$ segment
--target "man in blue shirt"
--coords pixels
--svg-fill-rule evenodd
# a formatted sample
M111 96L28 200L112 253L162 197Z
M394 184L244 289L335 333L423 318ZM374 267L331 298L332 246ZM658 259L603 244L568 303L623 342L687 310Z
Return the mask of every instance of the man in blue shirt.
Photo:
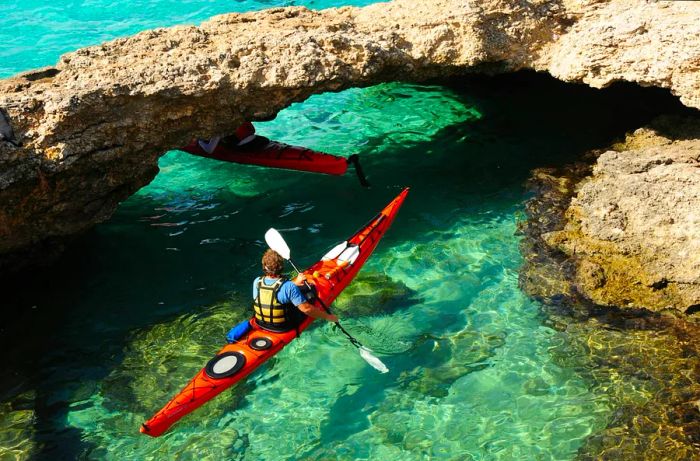
M262 261L264 276L256 278L253 285L253 306L256 322L261 327L275 332L287 331L296 327L303 319L304 315L337 323L338 318L309 302L298 286L281 275L284 267L284 259L277 253L270 249L263 254ZM304 280L302 275L298 278L300 282Z

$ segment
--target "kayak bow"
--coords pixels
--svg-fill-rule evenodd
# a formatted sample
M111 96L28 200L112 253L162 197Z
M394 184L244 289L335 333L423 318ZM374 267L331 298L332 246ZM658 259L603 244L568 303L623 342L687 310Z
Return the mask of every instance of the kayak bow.
M140 432L155 437L159 436L180 419L244 378L292 341L313 322L314 318L306 317L296 330L278 333L265 330L257 325L254 318L250 319L251 329L235 343L225 345L189 383L167 404L141 427ZM334 247L320 260L303 272L306 276L308 282L315 288L318 298L313 302L320 307L322 302L329 306L358 273L392 223L408 192L407 187L377 215L347 240Z

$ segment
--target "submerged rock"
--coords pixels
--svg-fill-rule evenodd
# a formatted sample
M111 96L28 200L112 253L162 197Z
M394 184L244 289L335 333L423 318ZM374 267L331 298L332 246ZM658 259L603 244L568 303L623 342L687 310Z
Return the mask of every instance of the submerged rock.
M340 294L335 302L335 309L344 317L358 317L381 314L390 314L399 309L405 309L416 303L420 302L415 291L410 289L402 281L396 281L381 272L361 272L352 283Z
M573 261L566 258L546 241L545 236L564 227L565 223L564 214L574 196L576 185L585 177L590 174L592 161L599 152L593 151L588 154L587 158L579 162L559 168L540 168L533 170L527 186L536 196L526 203L527 219L519 224L520 232L525 235L520 246L525 260L519 274L519 283L524 292L542 301L550 302L562 299L576 299L577 293L571 282L574 271ZM568 306L576 303L567 303Z
M504 72L528 68L552 73L556 78L602 87L621 80L671 89L688 106L700 107L697 46L700 29L700 5L689 2L566 1L544 0L531 1L495 0L473 3L451 0L424 2L398 0L364 7L310 11L304 8L277 8L259 12L218 16L198 27L186 26L152 30L64 55L55 67L34 70L0 82L1 137L0 147L0 256L44 246L55 249L60 241L110 217L118 203L149 182L158 171L157 158L166 151L186 143L193 136L205 137L231 132L241 121L267 119L293 102L304 100L311 94L395 80L420 80L476 72ZM15 267L46 253L42 251L0 259L0 268Z
M700 393L697 377L700 373L698 326L669 316L651 315L640 317L633 315L610 315L596 316L580 321L549 312L550 318L566 326L559 333L563 341L550 351L553 361L564 367L576 369L580 375L589 381L593 393L604 395L612 412L606 427L591 434L579 448L577 460L687 460L700 458L700 412L697 407ZM576 357L578 362L572 362L571 357Z
M36 454L38 446L35 440L35 434L36 430L34 426L36 415L31 405L25 402L32 402L35 396L30 393L16 397L15 402L4 402L0 407L0 423L3 429L0 433L0 459L14 460L29 459Z

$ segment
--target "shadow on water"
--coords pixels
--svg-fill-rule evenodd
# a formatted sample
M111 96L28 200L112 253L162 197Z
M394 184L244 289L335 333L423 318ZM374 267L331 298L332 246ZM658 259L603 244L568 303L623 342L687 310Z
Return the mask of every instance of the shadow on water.
M308 239L291 232L294 250L302 264L312 262L319 252L360 225L404 184L413 188L396 227L386 236L385 246L402 242L428 242L435 227L450 227L456 209L473 211L474 216L503 213L524 200L521 186L532 168L567 163L590 149L604 146L660 114L683 112L681 104L666 91L621 84L604 90L565 84L538 73L520 73L489 78L477 77L448 82L446 88L467 105L476 107L482 118L445 127L428 142L394 143L380 136L368 140L360 151L374 188L361 191L354 178L335 178L259 169L257 173L289 185L246 197L223 187L207 195L197 189L172 191L170 196L136 195L123 204L110 222L100 225L77 240L54 266L26 272L1 282L5 317L0 335L6 373L0 388L0 401L34 408L33 436L37 446L36 459L76 459L95 449L81 437L81 431L65 422L69 405L86 392L81 382L99 383L120 363L133 332L192 312L207 315L206 307L232 294L238 297L249 291L249 281L258 274L257 261L263 248L260 237L273 220L293 229L307 229L310 217L324 229ZM185 208L180 216L191 224L203 216L213 218L204 224L172 225L189 229L180 240L168 226L154 227L148 218L173 201L191 199L211 205L209 209ZM375 404L377 392L355 392L350 398L353 409ZM289 202L314 204L310 213L298 212L280 218ZM338 421L332 420L323 428L324 439L342 437ZM234 172L243 167L202 162L202 167ZM217 245L206 245L211 236L228 236ZM380 86L362 91L382 91ZM28 403L27 392L35 397Z

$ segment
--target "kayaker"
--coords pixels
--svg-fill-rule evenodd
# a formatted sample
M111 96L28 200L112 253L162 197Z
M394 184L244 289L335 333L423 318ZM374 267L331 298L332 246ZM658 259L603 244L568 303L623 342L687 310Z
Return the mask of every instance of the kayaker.
M223 137L216 137L212 138L208 141L198 140L198 144L203 150L209 154L213 153L219 143L228 147L241 147L250 143L256 139L255 128L251 122L247 121L240 126L235 130L234 134Z
M264 275L255 279L253 286L253 306L256 322L260 327L273 331L287 331L296 327L301 321L305 315L318 319L322 319L332 322L338 322L337 316L330 314L310 303L299 287L293 282L285 278L282 274L284 267L284 259L273 250L267 249L262 258L262 266ZM301 273L297 279L297 283L302 283L304 279Z

